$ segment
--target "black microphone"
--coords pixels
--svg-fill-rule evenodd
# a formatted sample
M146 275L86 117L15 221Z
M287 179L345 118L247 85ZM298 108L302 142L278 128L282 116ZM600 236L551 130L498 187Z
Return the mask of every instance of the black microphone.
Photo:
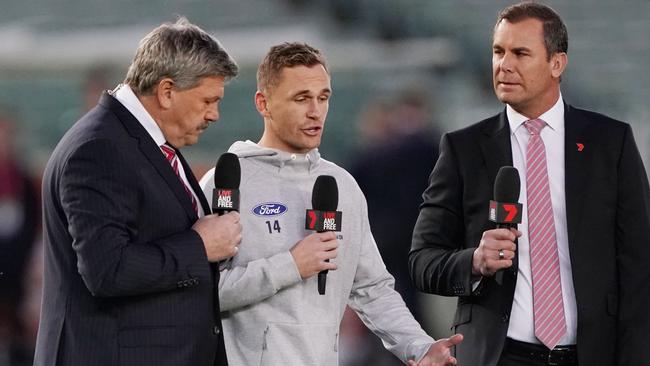
M520 177L517 169L511 166L502 166L499 170L495 179L494 189L493 194L495 199L490 201L489 212L489 220L496 223L496 228L516 229L518 224L521 223L522 213L522 205L518 203L520 191ZM495 276L495 279L500 285L503 280L503 271L498 271Z
M517 224L521 223L522 209L522 205L518 202L520 191L520 177L517 169L511 166L504 166L499 169L496 177L493 191L494 199L490 201L489 220L495 222L497 228L517 228Z
M315 181L312 193L312 210L307 210L306 217L306 229L311 230L316 230L317 232L334 231L341 231L341 222L342 212L336 211L338 204L338 188L336 180L333 176L325 175L319 175ZM318 273L318 291L321 295L325 294L327 269Z
M241 169L239 159L235 154L226 152L220 156L216 164L214 178L215 188L213 189L212 206L212 210L213 214L223 215L232 211L239 211L239 189L241 177Z

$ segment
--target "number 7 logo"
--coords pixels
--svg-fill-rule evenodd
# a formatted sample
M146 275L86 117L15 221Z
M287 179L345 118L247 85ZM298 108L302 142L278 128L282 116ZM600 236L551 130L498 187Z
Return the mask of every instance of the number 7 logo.
M315 225L316 223L317 217L314 211L308 211L309 219L309 228L311 229L315 229Z
M517 214L518 210L516 205L510 204L503 204L503 207L507 213L507 217L503 220L506 222L512 222L515 218Z

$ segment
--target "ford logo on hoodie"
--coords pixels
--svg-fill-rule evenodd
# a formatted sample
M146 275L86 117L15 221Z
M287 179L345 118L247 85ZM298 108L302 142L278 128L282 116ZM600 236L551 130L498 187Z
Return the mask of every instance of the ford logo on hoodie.
M286 212L289 209L284 204L271 202L269 203L262 203L254 207L252 211L255 215L260 216L271 216L280 215Z

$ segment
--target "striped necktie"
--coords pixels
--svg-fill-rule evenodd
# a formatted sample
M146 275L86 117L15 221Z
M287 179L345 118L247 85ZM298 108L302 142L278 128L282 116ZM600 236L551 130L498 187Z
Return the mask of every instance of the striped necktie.
M533 307L535 335L540 341L550 349L555 347L566 332L566 325L563 302L558 251L550 191L547 170L547 163L544 143L540 135L542 129L546 126L545 122L539 119L525 121L525 126L530 134L527 150L527 174L526 178L529 238L533 294Z
M189 196L191 200L192 206L194 210L198 215L198 205L196 199L194 195L180 175L179 166L179 161L178 157L174 148L167 144L160 145L160 147L164 155L168 161L171 165L174 171L180 180L182 184L184 189Z

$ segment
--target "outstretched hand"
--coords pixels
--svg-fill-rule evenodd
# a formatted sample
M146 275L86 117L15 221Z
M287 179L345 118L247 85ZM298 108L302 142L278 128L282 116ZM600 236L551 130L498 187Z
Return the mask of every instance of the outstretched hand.
M440 339L431 345L424 357L418 362L411 360L407 361L409 366L445 366L456 365L457 361L451 354L451 348L462 342L463 338L462 334L456 334L448 338Z

